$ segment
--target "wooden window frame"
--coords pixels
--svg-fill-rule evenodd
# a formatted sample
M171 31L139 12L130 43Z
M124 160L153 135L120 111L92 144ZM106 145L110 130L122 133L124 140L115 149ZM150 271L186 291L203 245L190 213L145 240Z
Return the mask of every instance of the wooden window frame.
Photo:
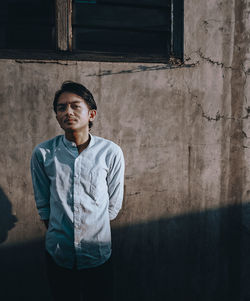
M55 13L56 45L55 50L47 50L45 51L0 49L0 59L18 59L41 60L65 60L88 61L119 62L134 62L157 63L179 63L183 61L183 55L184 11L184 0L171 0L171 41L170 50L171 48L170 56L164 55L161 56L157 55L153 55L129 54L125 53L121 54L113 53L86 51L72 51L72 42L73 38L72 33L72 0L55 0Z

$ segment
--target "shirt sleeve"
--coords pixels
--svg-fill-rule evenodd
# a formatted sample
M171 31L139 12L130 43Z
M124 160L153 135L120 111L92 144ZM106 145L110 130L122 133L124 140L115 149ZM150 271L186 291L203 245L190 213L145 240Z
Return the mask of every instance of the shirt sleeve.
M34 193L36 204L38 211L39 214L42 220L46 220L49 219L50 213L50 202L49 204L50 196L50 181L44 169L42 158L39 159L39 155L42 156L41 155L37 149L35 149L32 155L31 162L31 173Z
M108 189L109 195L109 214L110 220L111 220L115 219L120 210L122 206L123 197L124 191L124 175L125 167L124 158L121 148L120 150L120 147L118 152L114 157L112 163L112 165L109 171L107 178Z

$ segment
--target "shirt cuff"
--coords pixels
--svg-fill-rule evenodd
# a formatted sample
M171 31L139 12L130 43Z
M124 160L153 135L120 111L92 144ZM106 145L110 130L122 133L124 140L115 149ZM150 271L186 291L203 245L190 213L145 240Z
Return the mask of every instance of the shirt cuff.
M110 220L114 220L118 214L118 212L111 211L113 212L109 211L109 218Z
M42 209L41 211L41 208L38 212L40 216L41 220L48 220L50 216L50 209Z

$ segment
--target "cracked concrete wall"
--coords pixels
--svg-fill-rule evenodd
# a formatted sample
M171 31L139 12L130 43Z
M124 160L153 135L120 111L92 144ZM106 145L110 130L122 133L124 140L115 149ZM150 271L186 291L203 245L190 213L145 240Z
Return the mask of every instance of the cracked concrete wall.
M250 1L211 0L207 1L190 0L185 2L185 54L184 63L180 65L80 62L43 62L15 60L1 60L0 103L2 115L0 120L1 132L1 212L1 248L18 252L20 244L24 244L44 236L44 231L35 208L29 172L29 162L32 149L38 143L61 133L52 110L52 100L55 91L64 80L73 80L84 83L93 93L98 105L98 114L92 133L116 141L124 151L126 162L125 198L123 208L117 220L113 223L116 283L115 290L117 300L162 300L163 296L175 300L241 300L247 300L250 295L247 282L250 278L248 257L250 209L248 205L250 192L250 127L249 123L250 105L250 18ZM131 290L121 289L123 285Z

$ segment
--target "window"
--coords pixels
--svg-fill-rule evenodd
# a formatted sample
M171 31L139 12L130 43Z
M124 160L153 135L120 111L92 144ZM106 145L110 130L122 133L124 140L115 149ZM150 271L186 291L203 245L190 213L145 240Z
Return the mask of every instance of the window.
M182 59L183 53L183 0L77 0L6 0L1 9L0 52L0 58L59 59L112 61L159 62L168 62L170 58Z
M0 18L0 49L42 49L40 50L49 49L54 49L54 33L55 29L54 18L54 8L53 1L47 0L27 0L23 1L11 0L6 0L1 3Z

